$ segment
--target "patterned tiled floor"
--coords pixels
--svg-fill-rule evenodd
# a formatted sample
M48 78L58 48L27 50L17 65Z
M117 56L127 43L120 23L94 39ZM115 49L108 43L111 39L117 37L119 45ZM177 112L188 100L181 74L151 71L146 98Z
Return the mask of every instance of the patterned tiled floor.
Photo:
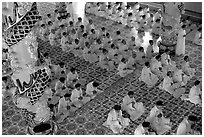
M105 122L108 113L113 106L117 104L121 103L122 99L127 93L129 91L134 91L135 95L136 101L145 103L146 111L140 118L133 122L124 130L122 134L132 134L137 126L149 115L149 111L157 100L163 100L165 103L165 108L164 112L165 116L169 116L173 123L173 127L171 132L166 134L170 134L175 132L176 128L181 121L183 117L189 114L193 114L198 115L200 119L197 124L197 128L201 131L202 127L201 116L201 107L196 106L189 102L183 101L180 99L176 99L166 92L161 90L156 87L149 89L146 87L144 83L138 81L141 69L136 70L131 74L123 78L119 77L115 72L109 72L105 71L100 68L95 64L91 64L82 59L74 57L71 53L63 53L59 47L51 47L48 43L38 40L39 46L41 52L49 52L52 59L52 63L56 63L60 61L65 61L68 67L76 67L79 74L80 78L85 79L87 83L93 80L100 81L100 88L105 91L102 93L93 100L85 105L82 109L77 110L77 112L73 114L62 123L58 125L58 129L57 134L63 135L79 135L90 134L94 135L113 134L110 130L103 126L102 127L102 123ZM13 135L20 134L25 134L25 128L27 124L25 120L23 120L19 109L15 107L10 96L9 96L3 100L2 108L3 112L2 125L3 130L3 134ZM196 46L189 41L186 41L186 54L190 55L191 59L191 66L196 68L196 77L201 79L202 69L202 51L201 47ZM108 31L114 31L121 28L123 36L127 38L129 31L111 21L103 18L92 16L94 15L89 15L88 17L92 18L95 24L99 26L106 26ZM193 80L191 80L188 85L192 85ZM182 59L177 59L178 64ZM187 87L187 93L189 88Z

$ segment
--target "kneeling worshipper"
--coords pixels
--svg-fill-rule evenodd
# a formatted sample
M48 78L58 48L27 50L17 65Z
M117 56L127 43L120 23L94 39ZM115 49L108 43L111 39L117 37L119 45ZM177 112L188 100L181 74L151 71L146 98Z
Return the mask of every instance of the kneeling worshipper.
M118 66L117 70L119 71L118 74L122 77L124 77L129 74L133 72L133 70L129 69L127 66L127 60L124 58L122 58L120 64Z
M182 69L184 73L188 76L189 76L189 80L190 79L194 76L195 70L195 69L190 67L189 61L189 57L187 56L184 57L184 62L182 64Z
M66 81L65 77L60 77L60 79L56 82L55 87L56 94L61 94L62 88L65 87L65 83Z
M91 99L95 98L97 93L101 93L104 91L102 91L97 88L99 85L99 83L93 81L89 83L88 83L86 87L86 91L85 91L87 95L91 97Z
M155 130L152 130L149 122L144 122L138 126L134 132L134 135L156 135L154 131Z
M124 128L128 126L130 121L128 118L124 118L122 115L121 106L119 105L115 105L113 109L109 112L108 117L106 121L103 125L108 128L110 128L113 132L113 133L117 134L122 132L124 129Z
M202 46L202 28L201 27L199 28L198 29L193 40L193 43L197 45Z
M78 80L79 76L75 68L71 68L69 73L67 75L66 82L66 86L69 87L71 86L72 87L74 83Z
M75 111L77 108L73 106L70 99L71 95L72 94L68 93L66 94L59 100L58 111L57 113L60 117L61 118L57 121L60 122L58 123L63 122L64 119L69 116L70 112L71 111Z
M196 131L193 129L192 128L198 119L197 117L193 115L189 115L189 116L183 119L183 120L179 125L176 132L176 135L199 135L201 134L197 131Z
M201 81L197 80L194 82L193 88L192 86L188 95L182 95L181 99L182 98L184 100L188 100L196 105L198 104L198 105L202 106L202 94L200 82Z
M81 84L77 83L75 86L75 88L72 92L71 96L71 100L74 106L77 106L75 107L79 108L84 104L90 101L90 97L83 97L82 89L81 88Z
M161 57L162 56L158 55L157 56L151 59L150 67L152 72L158 76L158 77L162 78L163 76L162 68L161 61Z
M130 116L130 118L133 122L134 121L137 119L144 113L145 109L142 102L136 102L134 98L134 93L133 91L129 91L128 94L129 95L127 95L123 98L122 109L126 111Z
M176 82L175 84L173 80L173 75L171 71L168 71L167 74L167 76L165 76L163 82L161 82L161 85L160 83L159 88L164 90L168 92L173 95L173 96L177 98L181 96L181 95L185 93L185 88L181 86L181 83Z
M162 135L170 130L171 130L172 125L170 121L170 119L164 118L163 114L161 113L157 115L151 124L152 129L156 131L155 132L159 135Z
M150 88L154 86L155 86L156 82L157 84L158 78L155 74L154 74L151 72L150 67L150 63L148 62L146 62L145 65L142 70L141 75L139 78L139 80L145 82L146 83L148 88Z
M158 114L162 113L162 109L164 105L162 101L157 101L155 106L151 109L150 114L146 119L146 121L150 122L151 123Z

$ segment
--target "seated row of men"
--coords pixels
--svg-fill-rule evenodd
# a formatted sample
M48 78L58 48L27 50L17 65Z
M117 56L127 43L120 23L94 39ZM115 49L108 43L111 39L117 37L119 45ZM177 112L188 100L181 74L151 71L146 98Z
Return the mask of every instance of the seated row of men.
M103 125L110 129L116 134L122 133L127 126L129 125L130 121L134 121L136 120L144 113L145 109L142 102L136 102L133 96L134 96L134 92L130 91L127 96L124 97L122 105L115 105L111 111L109 113L106 121ZM145 120L142 124L138 125L134 132L135 135L162 135L170 131L172 127L172 123L170 119L165 117L162 111L164 107L164 103L161 101L157 101L155 106L151 109L150 114ZM199 132L193 129L194 124L199 119L195 116L191 115L187 117L189 118L184 118L182 122L179 125L177 129L176 133L171 133L174 134L180 135L195 134L199 134ZM125 112L129 114L125 116Z

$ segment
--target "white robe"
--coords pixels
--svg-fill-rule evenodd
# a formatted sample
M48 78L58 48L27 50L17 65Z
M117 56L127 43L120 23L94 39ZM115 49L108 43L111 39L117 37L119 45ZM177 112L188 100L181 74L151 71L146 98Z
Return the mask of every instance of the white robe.
M117 71L118 70L119 71L118 74L122 77L124 77L128 74L133 72L133 70L127 69L127 64L126 64L122 62L119 64Z
M103 125L109 128L114 132L112 133L117 133L115 134L122 132L125 126L126 128L129 124L130 120L127 118L123 118L122 115L122 111L118 111L120 112L118 114L115 110L111 110L108 115L108 117L106 121Z
M88 83L86 87L86 91L85 91L87 95L89 95L93 97L93 99L96 95L95 96L94 91L99 92L99 93L102 92L102 91L94 87L93 86L93 82L89 82L91 83Z
M181 55L181 54L185 55L185 37L184 36L186 35L186 31L182 29L181 29L178 34L177 42L176 49L176 55Z
M135 130L134 133L134 135L145 135L145 130L142 125L141 123Z
M144 113L145 109L142 102L139 102L137 103L134 98L130 98L127 94L123 99L122 108L130 115L130 119L133 121L135 121L137 119ZM135 103L133 107L133 102Z
M192 133L190 133L191 131L191 126L186 117L179 125L177 129L176 135L188 135Z
M150 114L146 119L146 121L151 122L149 123L153 122L153 121L158 114L162 113L162 110L158 109L157 106L155 106L151 109Z
M190 90L189 95L189 99L188 100L193 103L196 104L201 104L201 100L199 96L200 94L201 96L201 89L199 87L193 86Z
M67 82L66 84L69 85L73 82L74 79L78 79L79 75L78 77L77 71L74 75L72 72L69 72L67 75L66 83Z
M200 38L202 34L200 33L202 32L197 31L193 40L193 43L201 46L202 44L202 39Z
M64 97L59 100L58 111L59 114L64 113L67 111L67 106L70 106L71 104L72 103L68 100L65 100L65 97Z
M146 83L148 87L152 87L157 83L158 79L158 77L154 74L151 72L150 68L147 68L145 65L142 70L141 75L139 78L139 80L145 82Z

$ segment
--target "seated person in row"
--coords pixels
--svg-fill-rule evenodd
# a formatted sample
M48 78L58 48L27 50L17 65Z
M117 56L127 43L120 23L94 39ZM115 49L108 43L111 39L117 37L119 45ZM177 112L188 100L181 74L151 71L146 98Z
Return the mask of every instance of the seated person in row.
M150 63L148 62L146 62L145 65L142 70L141 75L139 78L139 80L144 82L148 85L146 86L150 88L154 86L155 86L158 80L158 77L154 74L152 73L150 67Z
M115 134L121 133L124 129L124 128L128 126L130 121L128 118L124 118L122 115L121 106L119 105L115 105L113 109L109 112L108 117L106 121L103 125L108 128L110 128L113 132Z
M86 91L85 91L87 95L91 97L91 99L95 98L97 93L101 93L104 91L102 91L97 88L99 85L99 83L93 81L89 83L88 83L86 87Z
M66 82L66 86L69 87L73 87L73 84L78 80L79 76L75 68L71 68L69 73L67 75Z
M79 108L84 104L85 104L90 101L91 98L89 97L85 97L83 96L83 92L81 88L81 84L77 83L76 85L75 83L75 88L72 92L71 96L71 100L74 106L77 106L75 107Z
M198 119L197 117L193 115L189 115L189 116L183 119L183 120L179 125L176 132L176 135L200 135L200 133L196 131L192 128L195 123L196 123Z
M129 91L128 94L129 95L127 95L123 98L122 109L126 111L130 116L130 118L133 122L134 121L137 119L144 113L145 109L142 102L136 102L134 98L134 93L133 91Z
M194 83L193 87L191 87L189 94L183 94L181 98L184 100L188 100L194 104L197 105L202 106L202 96L201 85L199 80L196 80Z
M150 122L144 122L141 124L135 129L134 134L135 135L156 135L155 132L151 129Z
M185 93L185 88L182 87L182 83L180 82L174 82L173 79L173 74L170 70L168 73L167 71L167 76L163 78L165 79L163 81L159 86L159 88L164 90L168 92L173 95L173 96L177 98L181 96L181 95Z
M189 78L190 79L194 76L195 72L195 69L190 67L190 63L189 65L190 61L189 63L189 57L187 56L184 57L184 62L182 64L182 69L185 75L186 74Z
M75 111L76 109L77 108L73 106L70 98L72 96L70 95L72 94L68 93L66 94L62 97L61 98L59 101L58 110L57 115L61 116L59 117L61 118L57 121L60 122L58 123L63 122L64 119L69 116L70 112L71 111Z
M152 129L156 131L156 133L160 135L163 134L171 129L171 123L169 118L165 118L163 115L162 110L164 105L162 101L157 101L155 106L151 109L150 114L146 119L146 121L151 123L151 125Z
M122 58L120 64L118 65L118 69L116 70L120 71L117 73L122 77L124 77L129 74L133 72L133 70L132 70L127 67L127 60L124 58Z

